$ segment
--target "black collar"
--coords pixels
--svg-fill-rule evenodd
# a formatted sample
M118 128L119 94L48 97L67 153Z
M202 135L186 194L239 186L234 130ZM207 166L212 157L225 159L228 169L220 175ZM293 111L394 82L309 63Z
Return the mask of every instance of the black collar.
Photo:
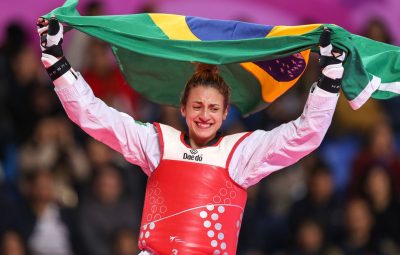
M215 145L223 135L222 132L218 131L216 134L216 136L203 147L211 146ZM190 144L190 140L188 135L186 134L188 133L184 133L184 140L186 144L190 147L191 147Z

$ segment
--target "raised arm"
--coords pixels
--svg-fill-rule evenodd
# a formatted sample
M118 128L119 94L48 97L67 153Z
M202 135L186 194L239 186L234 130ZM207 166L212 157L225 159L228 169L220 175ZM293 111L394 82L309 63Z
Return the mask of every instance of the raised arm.
M240 144L233 156L229 169L231 177L240 185L244 187L248 187L258 182L263 178L273 172L293 164L316 149L321 143L331 123L333 115L338 99L342 76L344 70L342 64L344 57L344 52L334 52L330 43L330 31L326 30L321 34L320 45L320 57L321 73L320 78L317 83L312 86L309 96L301 116L295 120L280 126L270 131L264 131L258 130L254 132Z
M128 161L141 167L148 176L159 163L160 152L156 130L152 124L136 122L131 116L109 107L102 101L94 95L90 87L84 80L81 75L73 70L63 55L61 45L63 38L63 26L55 19L45 20L39 17L38 24L38 32L41 38L42 58L41 60L54 83L56 92L69 118L83 129L87 133L94 138L104 143L122 154Z

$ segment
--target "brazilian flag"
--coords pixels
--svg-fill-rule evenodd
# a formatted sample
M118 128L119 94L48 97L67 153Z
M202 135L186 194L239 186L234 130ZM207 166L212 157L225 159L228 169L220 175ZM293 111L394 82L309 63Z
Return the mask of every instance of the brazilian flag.
M400 47L377 42L351 33L338 26L329 24L314 24L298 26L273 26L235 21L213 20L196 17L167 14L143 14L100 16L80 16L76 9L79 0L67 0L64 5L43 16L47 18L54 16L62 22L80 31L110 43L127 82L138 92L149 99L158 103L178 106L181 92L186 82L195 70L196 63L206 63L218 65L219 72L232 89L231 103L237 106L244 115L263 109L293 86L303 74L307 66L310 52L318 50L319 37L325 25L332 30L332 44L346 52L345 71L343 79L343 91L354 110L360 107L371 97L378 99L386 99L400 94Z

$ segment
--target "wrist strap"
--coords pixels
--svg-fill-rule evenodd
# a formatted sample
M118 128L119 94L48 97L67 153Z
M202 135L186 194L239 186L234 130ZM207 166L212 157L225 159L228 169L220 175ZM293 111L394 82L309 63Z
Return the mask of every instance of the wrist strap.
M57 79L70 70L71 68L70 64L68 62L65 57L60 58L55 64L47 68L46 70L52 80L53 81Z
M61 57L63 57L63 51L61 45L61 44L57 45L54 45L50 47L46 48L45 49L43 52L44 53L51 55L58 58ZM62 43L62 38L61 41Z
M332 79L324 75L323 74L319 80L318 79L317 86L320 88L326 91L333 93L338 93L340 89L342 79Z

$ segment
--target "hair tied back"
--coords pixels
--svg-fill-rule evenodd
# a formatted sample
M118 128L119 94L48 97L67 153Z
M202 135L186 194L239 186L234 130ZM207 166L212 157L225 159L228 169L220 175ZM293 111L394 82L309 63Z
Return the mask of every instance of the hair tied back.
M207 73L205 72L210 73L214 75L217 75L219 70L218 71L218 67L215 65L203 63L195 63L196 70L196 74Z

